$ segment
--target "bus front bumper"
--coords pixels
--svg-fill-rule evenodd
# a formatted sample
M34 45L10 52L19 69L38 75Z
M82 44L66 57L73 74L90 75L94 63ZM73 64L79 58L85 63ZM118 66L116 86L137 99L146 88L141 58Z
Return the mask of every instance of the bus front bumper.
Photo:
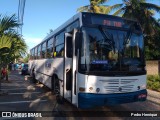
M121 104L125 103L129 103L139 101L145 101L147 97L147 90L142 90L140 91L133 92L127 93L123 93L107 94L101 94L85 93L79 93L78 96L78 107L81 108L90 108L98 106L113 105Z

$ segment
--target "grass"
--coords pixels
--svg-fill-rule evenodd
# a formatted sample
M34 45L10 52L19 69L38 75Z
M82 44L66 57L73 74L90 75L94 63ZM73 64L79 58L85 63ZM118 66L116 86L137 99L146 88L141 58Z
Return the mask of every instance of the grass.
M158 75L148 75L147 78L147 88L152 90L159 91L160 93L160 76Z

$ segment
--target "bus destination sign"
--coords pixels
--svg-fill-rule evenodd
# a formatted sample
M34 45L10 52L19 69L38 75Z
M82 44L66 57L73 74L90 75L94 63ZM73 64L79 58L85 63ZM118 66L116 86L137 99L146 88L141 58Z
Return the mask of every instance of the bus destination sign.
M110 20L103 20L103 25L111 26L118 27L122 27L122 22Z
M126 22L120 18L114 17L115 18L108 16L110 17L102 16L98 17L94 16L91 17L91 22L92 24L103 25L114 27L120 27L118 28L123 27L128 28L129 27L129 23L128 25L129 22Z

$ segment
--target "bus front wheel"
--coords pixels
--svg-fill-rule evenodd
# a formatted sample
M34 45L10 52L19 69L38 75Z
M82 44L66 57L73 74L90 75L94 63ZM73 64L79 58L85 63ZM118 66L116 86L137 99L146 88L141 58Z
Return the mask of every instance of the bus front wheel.
M56 95L56 99L57 103L62 104L63 104L64 101L62 96L60 96L60 87L59 80L55 75L52 80L52 90L55 95Z
M52 90L53 94L58 95L60 94L60 88L59 81L57 77L57 76L54 75L52 78L51 85L52 83Z

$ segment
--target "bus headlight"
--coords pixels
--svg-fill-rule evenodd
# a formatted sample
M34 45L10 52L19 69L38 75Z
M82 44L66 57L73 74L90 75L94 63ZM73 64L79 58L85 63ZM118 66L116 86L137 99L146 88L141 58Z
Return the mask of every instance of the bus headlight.
M84 92L85 90L85 88L81 87L79 89L80 92Z

